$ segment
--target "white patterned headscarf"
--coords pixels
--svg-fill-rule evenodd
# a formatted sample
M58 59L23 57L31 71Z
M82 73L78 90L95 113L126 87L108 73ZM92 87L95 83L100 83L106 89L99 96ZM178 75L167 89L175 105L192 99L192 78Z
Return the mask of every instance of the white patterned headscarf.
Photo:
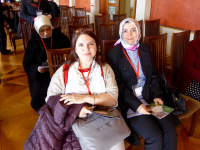
M122 44L125 49L130 50L136 50L139 46L139 41L141 37L140 25L139 25L138 21L132 18L127 18L125 19L120 23L119 32L120 39L114 44L115 46L119 44L120 43ZM126 23L131 23L136 27L137 35L138 36L136 41L132 44L130 44L126 43L123 39L123 31L122 33L123 25Z
M52 31L53 27L49 18L50 17L48 17L44 15L39 15L41 16L37 16L34 20L34 26L37 33L43 38L45 38L41 36L39 32L39 30L42 26L47 25L51 27L51 33L52 35Z

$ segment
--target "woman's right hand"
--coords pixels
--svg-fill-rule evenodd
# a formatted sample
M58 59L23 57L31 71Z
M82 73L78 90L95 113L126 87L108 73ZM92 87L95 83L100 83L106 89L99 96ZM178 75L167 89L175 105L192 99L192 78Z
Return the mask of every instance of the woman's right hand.
M137 112L141 114L150 115L149 111L144 104L142 104L138 107Z
M81 118L86 117L88 113L91 114L92 113L89 108L88 106L84 106L80 111L78 116Z
M46 68L40 69L40 65L38 68L38 72L43 73L46 71Z

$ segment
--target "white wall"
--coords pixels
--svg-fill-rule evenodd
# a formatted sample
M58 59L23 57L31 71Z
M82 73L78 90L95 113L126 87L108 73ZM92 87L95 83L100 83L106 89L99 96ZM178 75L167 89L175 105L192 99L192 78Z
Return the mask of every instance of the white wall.
M54 0L54 1L58 6L59 4L59 0Z
M76 6L76 1L74 0L69 0L69 6Z
M136 11L136 20L143 20L145 23L145 20L149 20L150 19L150 15L151 7L152 0L137 0ZM161 26L161 34L168 33L167 42L167 55L171 55L170 54L171 43L172 33L175 33L183 31L184 30L178 29L177 29L169 27ZM191 33L190 38L190 40L192 40L194 35L195 34ZM143 28L143 34L145 34L145 28ZM145 27L145 25L142 26Z
M127 18L128 18L132 17L130 15L130 7L133 7L133 5L130 5L131 1L131 0L126 0L125 7L125 13L127 14ZM132 0L133 1L135 0Z

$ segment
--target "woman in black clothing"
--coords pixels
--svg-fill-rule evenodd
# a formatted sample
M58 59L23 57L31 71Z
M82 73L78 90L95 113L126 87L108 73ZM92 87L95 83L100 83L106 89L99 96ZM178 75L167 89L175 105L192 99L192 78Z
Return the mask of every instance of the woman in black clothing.
M124 117L131 130L131 136L127 139L131 144L138 145L140 144L139 138L137 137L137 133L145 139L145 150L176 150L177 141L176 132L176 125L170 114L162 119L159 119L151 115L147 107L146 106L154 101L156 105L164 103L161 99L161 93L158 80L155 73L154 66L151 59L151 54L149 48L145 44L139 43L140 37L140 28L139 23L135 20L131 18L128 18L123 20L120 24L120 32L119 30L120 39L116 43L114 48L108 52L108 62L114 71L119 90L119 95L118 100L119 106Z
M27 49L24 56L23 63L24 69L27 74L28 78L30 91L32 100L31 101L31 105L36 112L40 107L42 107L45 102L45 99L50 79L49 71L45 69L41 69L40 67L42 63L47 61L46 49L53 49L66 48L70 47L70 42L67 36L66 36L59 31L55 29L53 29L50 20L47 16L42 15L37 17L36 18L34 24L35 30L38 32L34 32L29 42L28 41Z
M41 13L46 15L51 19L53 17L53 13L51 8L48 2L48 0L22 0L22 3L20 12L20 16L23 20L24 19L30 23L33 23L34 22L34 18L38 16L37 13L39 11L43 12ZM40 14L39 12L38 14Z

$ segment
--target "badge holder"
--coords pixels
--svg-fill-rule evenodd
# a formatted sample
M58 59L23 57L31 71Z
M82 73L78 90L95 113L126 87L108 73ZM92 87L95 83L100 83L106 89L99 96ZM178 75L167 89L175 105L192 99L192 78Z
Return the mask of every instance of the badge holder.
M43 14L43 11L41 10L36 10L36 15L39 16Z
M136 84L132 86L133 94L140 99L141 97L142 99L142 95L143 87L142 86L138 86L138 84Z

